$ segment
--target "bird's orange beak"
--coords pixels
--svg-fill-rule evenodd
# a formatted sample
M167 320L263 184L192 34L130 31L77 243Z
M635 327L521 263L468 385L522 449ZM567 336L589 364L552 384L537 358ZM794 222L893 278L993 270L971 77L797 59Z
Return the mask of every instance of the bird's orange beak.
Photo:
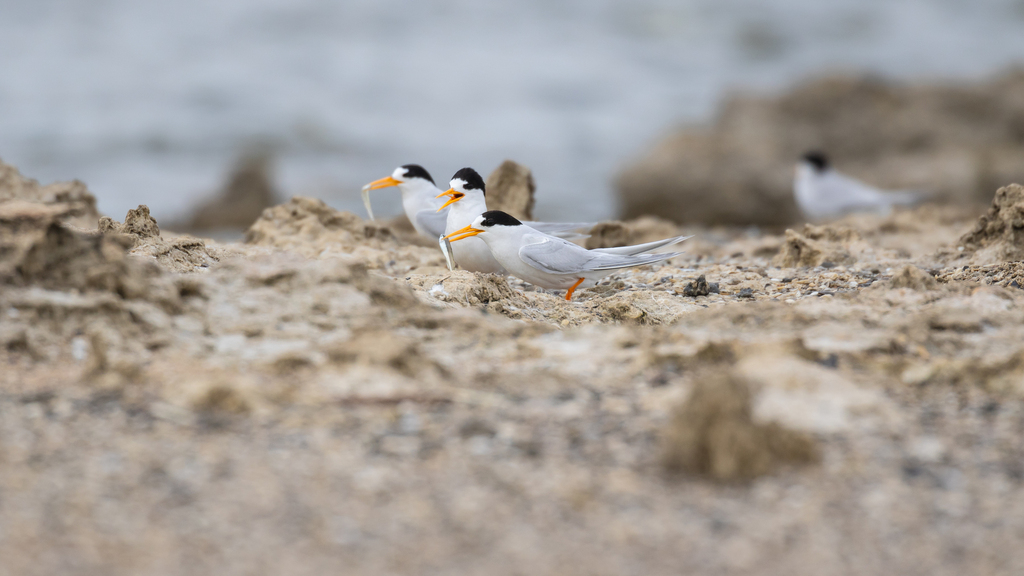
M440 194L435 198L440 198L443 196L450 196L449 200L444 204L437 210L439 212L450 205L462 199L465 195L465 194L455 191L452 187L446 191Z
M444 239L448 239L453 242L473 236L480 234L485 231L474 228L470 225L445 236Z
M402 183L390 176L373 181L365 186L364 185L363 190L374 190L394 186L401 184Z

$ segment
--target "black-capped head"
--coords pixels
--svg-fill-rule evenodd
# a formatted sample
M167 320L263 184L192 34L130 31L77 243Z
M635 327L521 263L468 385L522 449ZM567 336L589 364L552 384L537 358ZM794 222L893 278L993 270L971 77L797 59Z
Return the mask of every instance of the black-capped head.
M819 151L809 151L802 156L802 159L813 166L819 172L823 171L829 168L830 164L825 154Z
M490 228L496 226L518 226L523 224L520 221L507 213L499 210L493 210L482 213L481 218L480 225L485 228Z
M400 166L399 170L404 180L408 180L416 178L427 180L433 184L435 183L428 171L418 164L408 164Z
M459 192L464 192L478 190L485 195L485 185L484 181L479 174L474 169L466 167L459 170L452 177L450 183L451 188Z

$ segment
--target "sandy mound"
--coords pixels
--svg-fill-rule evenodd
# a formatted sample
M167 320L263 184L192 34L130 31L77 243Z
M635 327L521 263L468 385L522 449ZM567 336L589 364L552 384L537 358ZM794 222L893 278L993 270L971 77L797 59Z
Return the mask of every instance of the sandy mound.
M131 245L130 241L101 234L76 231L61 224L60 219L68 213L62 207L18 202L7 202L0 205L0 281L17 286L38 286L49 289L87 291L110 291L128 298L138 297L145 292L146 278L155 273L145 271L127 259L127 250Z
M359 257L369 268L385 270L398 274L425 267L441 270L445 265L443 256L435 246L410 245L401 242L388 226L377 223L367 222L352 213L339 211L328 206L321 200L297 196L287 203L266 209L260 217L247 231L245 239L250 244L294 251L308 257L320 257L328 255L351 255Z
M826 150L840 170L884 188L934 190L938 197L970 202L987 201L991 190L1008 182L1024 180L1024 169L1019 160L1024 154L1018 132L1024 120L1024 104L1018 96L1024 85L1024 74L1016 72L976 86L924 86L889 84L876 79L839 77L814 80L778 97L736 96L725 103L711 127L685 128L667 137L618 176L618 190L626 218L652 214L679 222L784 225L801 220L792 196L792 169L799 156L810 149Z
M1024 291L1012 287L1023 271L1015 262L981 266L950 265L947 251L974 219L923 207L896 218L860 217L793 232L823 252L841 249L856 259L846 265L780 268L771 262L788 238L747 228L706 229L671 262L617 273L570 301L512 279L446 270L437 248L407 244L389 230L307 198L265 210L243 243L210 241L178 249L201 260L198 266L146 252L177 241L142 207L91 235L62 224L64 204L0 202L0 494L18 494L0 505L0 557L7 572L127 574L244 573L454 573L667 574L690 573L968 573L980 566L1020 564L1017 536L1024 528L1024 460L1019 436L1024 420ZM642 241L637 223L609 223L627 241ZM923 280L933 270L941 284L932 290L900 288Z
M204 241L200 239L186 236L166 239L161 236L157 221L152 217L147 206L141 205L136 209L129 210L123 224L119 223L108 217L102 217L99 222L99 231L106 235L123 236L132 248L131 254L151 257L168 269L175 272L190 272L203 271L219 259L208 251Z
M769 473L781 464L811 462L817 458L815 444L809 436L783 427L776 423L760 424L754 422L752 415L752 395L746 382L737 376L719 376L699 381L684 404L676 411L664 433L663 464L668 471L705 475L719 481L747 480Z
M970 262L974 264L992 264L1014 260L1024 260L1024 188L1019 183L999 188L987 213L980 217L974 228L960 239L958 244L964 247L965 253L971 255Z

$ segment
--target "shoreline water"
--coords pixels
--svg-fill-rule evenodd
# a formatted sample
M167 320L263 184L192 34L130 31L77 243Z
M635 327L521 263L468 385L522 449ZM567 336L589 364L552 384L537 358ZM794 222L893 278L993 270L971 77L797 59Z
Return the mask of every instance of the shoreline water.
M267 139L279 147L278 184L287 194L320 196L336 207L357 211L359 186L409 161L424 164L440 179L467 165L487 171L509 157L532 167L542 194L538 216L558 220L595 220L615 215L612 177L674 124L708 122L724 95L735 89L777 92L814 74L835 71L874 73L901 81L979 79L1017 63L1024 46L1017 29L1022 18L1013 0L865 4L854 0L830 3L696 2L670 6L656 0L629 4L575 0L501 7L467 2L405 6L390 1L356 6L270 1L256 5L235 0L210 4L196 0L164 6L119 0L85 5L5 0L0 33L0 156L44 181L84 179L97 194L102 212L119 215L143 202L167 218L177 219L218 187L234 156L255 140ZM398 201L381 198L382 215L399 213ZM456 86L467 73L471 88ZM445 33L460 29L463 39Z

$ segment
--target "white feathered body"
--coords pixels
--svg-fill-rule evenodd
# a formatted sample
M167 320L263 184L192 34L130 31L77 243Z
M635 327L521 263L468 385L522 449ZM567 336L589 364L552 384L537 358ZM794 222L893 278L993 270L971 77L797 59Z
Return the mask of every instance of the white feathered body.
M912 205L924 199L927 194L920 191L883 191L840 173L830 168L818 169L805 161L797 165L794 183L794 196L799 207L806 217L813 220L821 220L838 217L853 212L866 212L884 214L891 212L893 206Z
M403 210L418 233L423 236L435 241L444 234L448 209L437 212L444 203L446 198L436 198L442 191L427 180L416 178L403 183L397 186L401 193Z
M492 255L510 274L530 283L546 289L569 289L582 278L581 288L592 287L602 278L620 269L648 264L672 258L680 253L650 254L639 254L644 251L680 242L688 237L678 237L636 247L623 247L614 252L603 250L588 250L566 240L546 234L526 225L514 226L494 226L479 236L488 246Z
M454 260L463 269L476 272L506 274L506 270L494 257L484 241L476 237L470 237L451 244ZM449 206L445 233L450 234L471 224L475 218L487 211L485 195L477 190L468 190L462 198ZM593 223L566 223L524 222L531 228L558 236L571 237L579 237L583 235L571 231L592 227Z

